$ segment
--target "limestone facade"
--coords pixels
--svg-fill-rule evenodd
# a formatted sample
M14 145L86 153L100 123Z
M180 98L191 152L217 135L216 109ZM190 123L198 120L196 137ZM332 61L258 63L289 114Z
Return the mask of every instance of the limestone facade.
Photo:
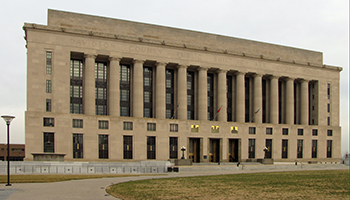
M53 10L48 10L48 25L25 23L23 27L27 44L27 109L25 113L26 160L33 160L32 153L49 153L66 154L65 161L116 161L167 160L182 157L181 147L186 146L185 157L190 157L195 162L223 162L252 160L265 157L263 147L269 146L267 156L277 161L338 161L341 157L341 129L339 125L339 75L342 68L323 64L322 53L318 52L211 34L121 20Z

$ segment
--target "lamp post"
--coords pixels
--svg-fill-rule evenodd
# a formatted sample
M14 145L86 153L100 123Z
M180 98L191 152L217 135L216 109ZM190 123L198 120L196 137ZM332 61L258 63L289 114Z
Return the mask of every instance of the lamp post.
M7 182L6 186L11 186L10 181L10 163L9 159L10 155L9 157L10 148L9 133L9 128L11 121L16 117L12 116L5 115L1 116L5 121L7 125Z
M184 146L181 147L182 155L181 159L185 159L184 152L186 151L186 147Z

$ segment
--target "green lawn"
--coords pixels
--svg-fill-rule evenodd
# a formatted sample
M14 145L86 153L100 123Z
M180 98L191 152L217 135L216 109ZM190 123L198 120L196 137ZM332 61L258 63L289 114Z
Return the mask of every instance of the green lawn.
M349 170L338 170L330 171L309 171L287 172L261 173L208 176L179 178L157 179L146 180L131 182L127 182L111 186L107 188L107 192L112 195L121 199L211 199L303 199L349 199Z

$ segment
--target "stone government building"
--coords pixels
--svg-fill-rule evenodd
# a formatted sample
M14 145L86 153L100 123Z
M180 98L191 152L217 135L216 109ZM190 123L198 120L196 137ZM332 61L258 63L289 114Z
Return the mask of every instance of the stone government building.
M323 54L319 52L212 34L128 21L54 10L48 10L48 25L25 23L24 27L27 52L27 109L25 113L25 126L26 160L33 160L33 155L64 155L65 161L131 161L176 159L182 157L181 146L186 146L185 156L195 162L233 162L259 159L264 157L263 147L267 147L266 157L279 161L303 161L332 162L341 160L341 129L339 125L339 75L342 68L323 64Z

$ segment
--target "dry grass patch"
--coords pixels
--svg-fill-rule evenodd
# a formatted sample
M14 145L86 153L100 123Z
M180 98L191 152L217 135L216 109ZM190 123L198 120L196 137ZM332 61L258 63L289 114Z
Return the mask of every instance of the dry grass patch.
M122 183L107 188L108 193L121 199L203 199L294 199L349 199L349 170L338 170L330 171L326 171L311 171L289 172L262 173L250 174L241 174L214 176L188 177L182 178L156 179Z

